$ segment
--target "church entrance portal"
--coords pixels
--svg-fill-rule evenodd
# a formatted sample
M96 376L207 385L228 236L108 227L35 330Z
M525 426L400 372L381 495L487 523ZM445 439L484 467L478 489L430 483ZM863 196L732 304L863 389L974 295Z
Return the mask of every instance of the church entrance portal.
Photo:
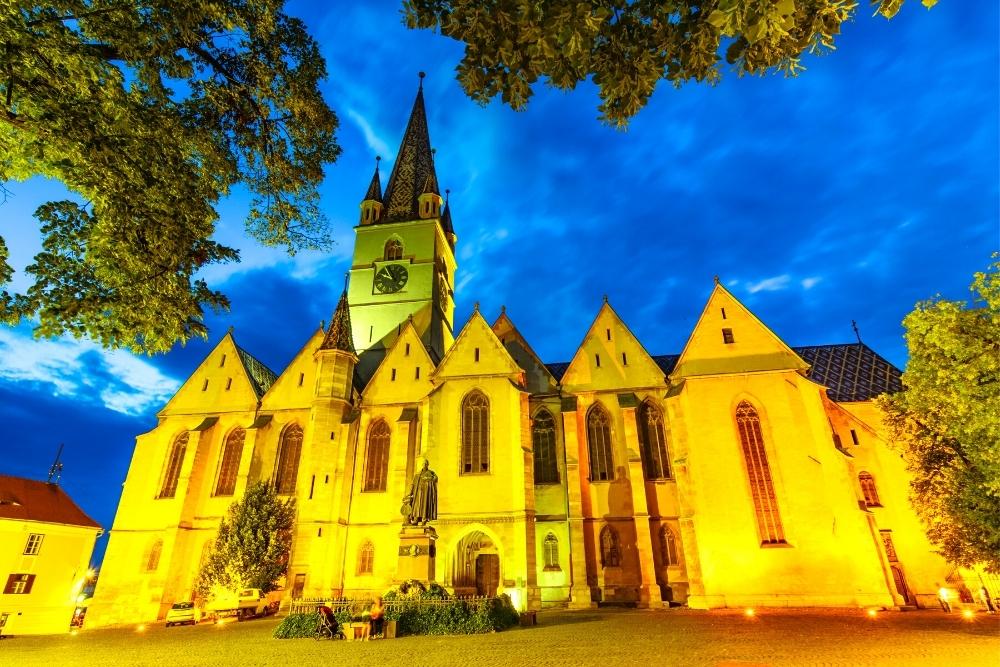
M501 566L498 545L485 533L477 530L469 533L459 540L455 547L452 564L453 568L452 584L456 595L462 596L485 595L495 595L499 586Z

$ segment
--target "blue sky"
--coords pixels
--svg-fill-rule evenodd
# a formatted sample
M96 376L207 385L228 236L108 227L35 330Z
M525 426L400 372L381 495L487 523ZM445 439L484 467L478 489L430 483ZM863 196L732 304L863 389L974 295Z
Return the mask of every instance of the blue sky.
M278 372L337 303L352 248L353 226L378 153L388 176L416 89L418 69L426 71L425 96L440 185L450 190L458 241L457 324L464 323L476 301L491 320L503 305L543 360L569 360L605 295L652 354L679 353L708 296L715 274L776 333L792 345L850 342L854 318L866 343L901 368L907 359L900 322L916 301L936 295L965 299L972 273L985 268L1000 243L998 200L998 9L996 3L942 2L930 13L914 0L891 22L869 16L865 2L830 56L808 58L798 79L728 77L718 86L661 87L625 133L598 123L596 89L588 83L568 94L539 87L527 110L518 114L496 102L483 108L465 98L453 75L462 47L438 34L405 30L395 0L318 7L318 3L292 2L288 11L305 19L329 64L324 94L341 119L342 158L328 170L321 194L338 243L332 252L288 255L255 246L242 236L246 199L237 193L220 207L219 240L241 250L243 263L207 270L206 279L232 299L232 312L209 317L210 338L153 358L102 350L85 340L32 340L29 325L0 329L0 472L43 479L60 442L65 442L63 486L93 518L110 528L136 435L155 426L155 413L231 325L239 343ZM16 270L28 265L39 244L32 212L42 202L65 195L58 184L36 181L6 184L15 196L0 208L0 234L8 240ZM13 286L23 290L26 278L19 272Z

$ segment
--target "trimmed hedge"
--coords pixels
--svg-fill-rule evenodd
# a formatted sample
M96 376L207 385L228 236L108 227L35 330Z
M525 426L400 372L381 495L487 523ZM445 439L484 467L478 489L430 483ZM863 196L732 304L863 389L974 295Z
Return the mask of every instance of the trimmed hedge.
M397 615L398 627L398 634L429 635L468 634L480 634L503 630L518 624L519 617L507 594L494 598L472 602L461 600L454 600L448 604L422 605L417 602L410 604L404 603Z
M304 638L309 638L314 637L319 625L319 618L317 614L313 613L299 613L297 614L291 614L285 617L273 632L273 637L279 639Z

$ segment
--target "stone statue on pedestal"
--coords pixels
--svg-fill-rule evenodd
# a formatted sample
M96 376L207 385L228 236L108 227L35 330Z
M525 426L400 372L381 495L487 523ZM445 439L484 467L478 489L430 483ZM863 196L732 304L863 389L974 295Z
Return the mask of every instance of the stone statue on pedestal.
M404 524L413 526L426 525L437 518L437 475L429 469L429 462L425 460L422 469L416 473L412 481L409 491L403 500L401 511L404 517Z

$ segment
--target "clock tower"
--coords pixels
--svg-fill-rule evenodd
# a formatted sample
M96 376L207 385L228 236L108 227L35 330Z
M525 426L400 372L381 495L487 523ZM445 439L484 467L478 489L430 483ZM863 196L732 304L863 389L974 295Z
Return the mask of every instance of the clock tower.
M371 376L407 320L411 318L431 356L441 360L454 339L453 329L455 258L455 236L448 207L440 195L429 137L421 84L418 91L395 163L383 195L378 163L361 207L360 222L355 228L356 237L348 290L354 344L359 356L358 371L366 381Z

